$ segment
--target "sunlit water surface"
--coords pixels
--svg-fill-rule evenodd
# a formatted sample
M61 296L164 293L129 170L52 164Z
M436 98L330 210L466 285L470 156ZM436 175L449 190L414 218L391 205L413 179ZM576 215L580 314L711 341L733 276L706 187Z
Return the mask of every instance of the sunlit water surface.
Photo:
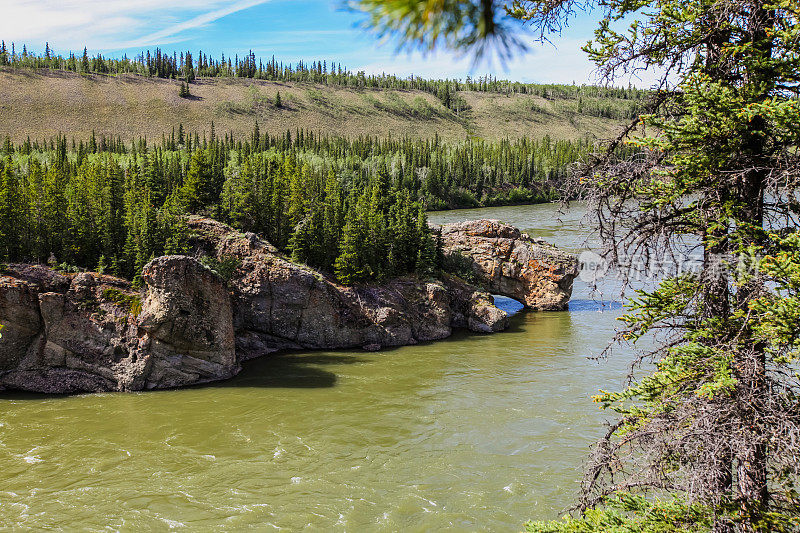
M204 387L133 394L98 394L64 397L12 394L0 395L0 528L137 529L189 528L195 530L278 529L320 531L520 531L525 520L555 518L575 499L584 458L601 431L605 417L589 399L599 389L621 386L631 355L623 350L604 362L591 360L609 343L620 304L596 302L586 285L577 281L570 312L523 312L513 316L509 331L493 335L457 334L445 341L378 352L340 351L291 353L250 362L234 380ZM433 213L429 218L437 223L479 218L499 218L574 252L584 245L580 206L562 216L553 204Z

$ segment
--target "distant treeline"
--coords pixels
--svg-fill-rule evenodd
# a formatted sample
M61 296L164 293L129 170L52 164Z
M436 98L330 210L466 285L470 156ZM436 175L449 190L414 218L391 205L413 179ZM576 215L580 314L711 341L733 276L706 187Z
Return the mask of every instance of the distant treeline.
M556 186L570 164L593 148L589 143L545 140L491 143L472 141L449 145L435 139L426 141L366 138L354 140L324 137L307 131L263 136L256 126L248 139L235 139L232 134L217 136L212 127L210 138L184 132L182 126L153 147L143 139L130 144L101 137L78 142L61 137L47 141L28 141L16 146L6 137L0 161L0 259L8 261L29 260L98 269L135 280L148 259L163 254L185 252L188 240L184 214L205 214L230 223L241 230L257 232L295 259L335 274L340 281L348 284L412 273L426 275L438 269L440 258L425 217L426 208L459 207L545 201L555 197Z
M457 93L461 91L474 91L507 94L528 94L550 99L568 99L581 101L579 113L615 119L635 118L641 102L647 97L649 91L633 88L619 88L588 85L534 84L502 80L490 75L463 80L449 79L434 80L411 76L403 79L391 74L369 75L362 71L354 72L341 64L324 60L291 64L276 61L274 56L266 61L256 57L252 51L242 56L226 57L223 53L217 60L199 50L196 56L189 51L166 53L159 49L143 51L132 59L124 55L118 59L88 55L86 47L81 55L70 54L66 57L54 54L47 43L42 54L31 53L24 44L21 51L12 42L10 50L3 40L0 44L0 66L11 66L15 68L41 68L67 70L78 73L115 75L126 73L192 82L198 78L235 77L290 82L305 82L345 87L411 90L420 90L436 95L447 108L460 112L465 109L465 102Z

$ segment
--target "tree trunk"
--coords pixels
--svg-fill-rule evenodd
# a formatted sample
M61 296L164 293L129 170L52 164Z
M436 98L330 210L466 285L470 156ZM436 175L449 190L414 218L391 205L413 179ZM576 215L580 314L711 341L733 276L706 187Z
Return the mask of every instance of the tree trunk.
M768 446L766 432L762 430L760 419L765 407L763 403L769 395L764 344L756 342L746 347L735 357L734 366L738 382L737 391L740 417L739 424L743 430L736 454L736 497L743 520L739 529L744 532L754 531L769 503L769 493L767 485L767 468ZM752 230L746 233L749 240L743 244L761 244L764 238L762 231L764 223L764 189L766 185L769 150L765 139L767 123L762 116L755 116L751 122L750 134L745 138L741 154L750 161L751 170L744 172L739 190L741 210L739 221L752 224ZM775 12L763 8L762 2L753 2L750 13L750 37L754 47L762 57L756 64L765 65L772 54L772 41L766 33L775 25ZM773 88L768 81L773 78L766 65L760 68L752 67L745 73L745 82L742 90L749 102L761 102ZM747 311L752 300L757 297L763 288L757 279L751 279L738 290L736 301L738 310Z

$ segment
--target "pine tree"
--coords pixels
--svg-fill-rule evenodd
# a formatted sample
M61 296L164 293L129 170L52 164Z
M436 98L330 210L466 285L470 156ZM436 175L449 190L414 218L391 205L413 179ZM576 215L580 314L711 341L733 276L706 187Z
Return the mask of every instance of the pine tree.
M390 251L389 244L390 239L385 206L387 200L385 188L380 185L380 176L377 182L372 186L371 191L365 191L360 204L366 204L366 227L368 243L366 247L365 256L370 269L377 279L393 275L392 266L386 259Z
M144 170L144 184L149 190L152 198L155 205L161 205L166 197L167 193L167 185L164 174L164 170L161 166L161 160L155 151L144 158L145 169Z
M306 186L309 181L310 168L305 164L301 169L297 167L292 158L288 158L285 163L284 171L289 177L288 219L291 226L295 226L305 217L307 197L306 196L307 191Z
M189 253L189 231L184 211L178 191L174 191L167 199L161 208L158 213L158 220L159 232L164 243L163 249L164 255L184 255Z
M232 173L224 183L221 204L225 219L230 222L236 227L255 231L258 217L258 205L255 197L254 182L254 176L250 159L246 158L240 168Z
M41 227L44 237L45 245L44 247L48 254L53 254L57 257L64 259L63 254L67 231L67 201L64 194L67 184L67 178L65 168L57 163L50 166L45 173L43 184L43 202Z
M85 46L81 60L81 72L86 73L90 72L90 66L88 56L87 49Z
M298 223L289 241L289 248L291 252L292 261L309 264L314 266L314 245L315 237L312 216L307 216Z
M189 211L195 213L203 208L211 206L217 201L219 197L218 193L215 189L215 182L210 161L209 162L207 150L198 149L193 152L190 160L182 193L183 197L183 202Z
M338 180L333 171L329 171L326 181L325 190L325 198L322 206L323 216L323 234L322 238L325 255L322 261L325 268L332 270L337 256L344 222L343 220L341 190Z
M345 285L352 285L369 279L372 273L364 257L364 252L366 233L363 222L359 215L348 217L348 221L344 227L339 256L335 260L334 267L335 275L339 282Z
M431 276L437 271L439 248L441 241L437 241L433 238L427 221L427 217L423 208L419 206L417 212L416 232L419 240L417 246L418 250L415 268L415 272L419 275L424 277Z
M182 81L179 88L179 97L182 98L189 98L191 95L189 88L189 84L184 81Z
M15 260L20 258L22 238L25 233L24 223L25 219L25 209L23 205L23 199L18 180L12 171L12 160L8 157L0 168L0 253L6 260Z

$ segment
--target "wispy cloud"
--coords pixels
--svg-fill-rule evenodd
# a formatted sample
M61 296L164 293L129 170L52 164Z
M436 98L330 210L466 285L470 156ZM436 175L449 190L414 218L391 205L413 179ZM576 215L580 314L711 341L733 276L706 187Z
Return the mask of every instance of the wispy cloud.
M594 74L594 66L579 48L590 38L596 22L588 14L578 18L572 28L562 36L554 36L552 44L530 43L529 52L513 58L504 65L498 62L473 64L471 59L443 51L423 57L420 53L396 54L393 43L381 43L357 26L359 18L351 13L337 10L340 0L0 0L0 39L16 42L18 51L23 43L41 53L46 40L58 52L79 51L86 45L92 53L115 54L137 52L143 48L181 43L178 47L198 48L217 57L221 53L230 56L252 50L258 55L268 57L272 55L283 61L325 59L342 63L352 69L376 73L386 72L404 76L412 74L432 78L461 78L491 73L499 77L523 81L540 82L580 83L601 81ZM651 78L631 80L636 86L649 86ZM627 79L616 82L627 84Z
M166 38L172 37L185 31L207 25L219 19L234 13L268 2L270 0L242 0L231 5L202 14L183 22L177 23L166 28L135 39L127 43L123 44L120 48L124 48L150 45L164 42Z
M48 40L52 47L59 49L78 49L86 46L95 50L110 50L175 42L183 32L208 25L228 15L265 3L270 0L241 0L233 2L221 0L123 0L12 0L9 5L3 6L3 15L0 19L0 39L42 46Z

